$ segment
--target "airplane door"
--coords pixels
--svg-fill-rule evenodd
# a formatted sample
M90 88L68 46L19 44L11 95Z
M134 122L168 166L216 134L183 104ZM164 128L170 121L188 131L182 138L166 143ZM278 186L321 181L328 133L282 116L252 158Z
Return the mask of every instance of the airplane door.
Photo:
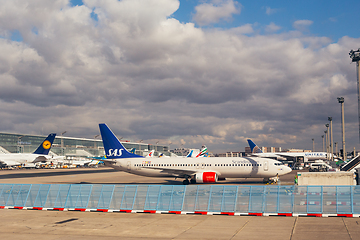
M265 160L264 163L263 168L264 166L264 171L268 171L268 161Z
M131 161L128 161L127 164L127 170L131 170Z

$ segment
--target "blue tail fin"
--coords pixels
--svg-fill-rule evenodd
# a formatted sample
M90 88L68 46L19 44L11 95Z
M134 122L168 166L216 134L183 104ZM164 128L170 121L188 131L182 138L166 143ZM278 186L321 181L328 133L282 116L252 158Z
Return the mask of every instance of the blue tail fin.
M193 151L192 149L186 157L188 157L186 158L192 157Z
M48 136L40 145L33 153L35 154L39 154L46 155L48 154L52 145L56 135L56 133L52 133L48 135Z
M252 140L248 139L247 140L249 145L251 149L251 153L262 153L262 151Z
M127 150L109 128L106 124L102 123L103 124L99 124L99 126L100 130L107 159L132 158L136 158L143 157L132 153Z

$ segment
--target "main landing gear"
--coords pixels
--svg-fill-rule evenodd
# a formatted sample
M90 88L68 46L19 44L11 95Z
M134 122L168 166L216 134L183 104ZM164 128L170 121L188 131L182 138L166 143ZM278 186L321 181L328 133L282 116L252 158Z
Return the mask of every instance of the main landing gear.
M189 185L191 182L191 184L195 184L196 182L197 181L193 178L190 179L190 182L188 178L187 178L183 181L183 185Z

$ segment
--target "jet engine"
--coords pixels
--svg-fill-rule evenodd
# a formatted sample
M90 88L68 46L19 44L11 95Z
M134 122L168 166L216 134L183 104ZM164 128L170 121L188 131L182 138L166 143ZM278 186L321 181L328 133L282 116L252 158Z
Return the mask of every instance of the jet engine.
M214 183L218 181L218 177L216 172L204 172L200 173L196 173L195 177L196 183Z

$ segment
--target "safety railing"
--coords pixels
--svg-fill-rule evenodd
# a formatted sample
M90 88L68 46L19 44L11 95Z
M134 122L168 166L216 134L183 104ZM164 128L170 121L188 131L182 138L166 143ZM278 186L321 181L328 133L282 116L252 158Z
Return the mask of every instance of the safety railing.
M204 214L253 215L279 215L292 216L296 215L319 216L349 216L360 215L360 186L303 186L269 185L264 186L228 185L116 185L79 184L0 184L0 208L38 209L43 210L77 210L81 211L126 212L173 213L184 214L189 213Z

